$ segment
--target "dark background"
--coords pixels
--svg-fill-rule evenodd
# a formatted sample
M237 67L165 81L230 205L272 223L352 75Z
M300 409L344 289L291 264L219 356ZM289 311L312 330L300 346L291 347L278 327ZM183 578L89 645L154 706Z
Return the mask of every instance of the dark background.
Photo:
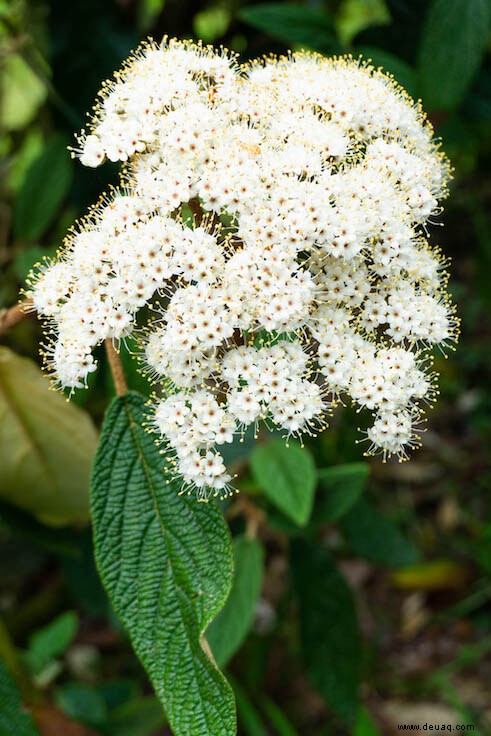
M397 723L474 724L474 733L491 733L491 537L489 444L491 439L490 349L491 263L490 204L491 112L490 3L485 0L335 0L292 4L209 0L45 0L0 2L1 102L0 307L13 305L32 263L55 251L70 224L118 177L114 166L88 171L68 158L66 147L83 124L101 84L145 36L196 38L237 51L243 59L305 47L327 53L362 53L392 72L416 99L420 96L455 170L442 221L446 227L432 229L432 238L450 258L450 285L463 326L457 351L435 358L441 377L441 397L430 415L422 449L406 464L373 461L366 497L420 551L420 561L403 574L387 567L385 526L373 538L380 551L346 539L336 524L325 524L321 540L335 555L355 597L363 642L362 697L365 707L354 726L335 714L309 682L298 648L298 601L291 599L286 550L288 532L272 520L260 532L267 554L262 598L252 633L229 667L237 684L241 733L254 735L397 734ZM122 736L168 733L147 681L97 583L87 529L51 531L4 502L0 508L0 610L15 644L25 653L34 634L68 610L76 612L76 635L37 672L36 686L51 710L43 734L100 733ZM320 467L362 460L360 447L354 443L358 419L346 410L311 448ZM88 390L74 397L99 423L113 391L106 365L102 365ZM37 360L40 327L30 319L2 338L14 351ZM276 722L262 696L285 712L292 725ZM74 558L53 547L69 539L78 551ZM128 368L131 387L147 390L139 374Z

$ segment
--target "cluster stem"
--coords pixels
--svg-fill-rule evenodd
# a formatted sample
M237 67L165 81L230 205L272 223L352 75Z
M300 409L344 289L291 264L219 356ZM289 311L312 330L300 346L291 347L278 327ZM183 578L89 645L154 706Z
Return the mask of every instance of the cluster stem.
M33 310L32 301L28 299L20 303L9 308L1 309L0 312L0 334L3 334L24 320Z
M106 352L114 383L116 394L118 397L122 397L127 393L128 389L124 372L119 353L114 346L112 338L107 338L105 341Z

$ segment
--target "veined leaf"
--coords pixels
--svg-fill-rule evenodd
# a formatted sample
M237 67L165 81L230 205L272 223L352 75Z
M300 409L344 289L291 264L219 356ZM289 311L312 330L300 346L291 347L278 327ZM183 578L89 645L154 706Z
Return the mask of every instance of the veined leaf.
M246 636L252 624L257 600L261 589L263 566L263 549L258 539L249 539L245 536L234 539L234 577L231 592L224 607L210 625L205 634L217 664L221 667L225 666L239 648Z
M5 665L0 659L0 736L39 736L39 733L30 714L23 705L20 693Z
M316 471L314 462L308 450L295 442L291 442L287 447L283 441L273 441L255 448L250 459L252 471L257 483L272 502L291 519L301 525L306 524L311 513L315 490L316 480Z
M16 355L6 347L0 347L0 483L0 495L13 504L35 515L42 522L55 525L86 522L89 517L89 496L90 470L97 443L97 434L90 418L83 410L67 402L61 394L49 390L49 384L34 361Z
M191 736L210 733L216 736L233 736L236 732L233 694L224 677L202 648L200 638L207 626L223 605L230 590L233 561L229 534L222 516L214 503L200 504L194 496L178 495L179 486L165 471L162 457L152 437L143 427L146 418L145 398L131 391L125 397L114 399L106 416L93 474L92 503L96 557L101 576L115 610L129 633L135 650L148 672L157 694L165 709L175 736Z
M462 101L483 57L490 29L491 7L490 0L432 0L424 23L419 55L419 77L424 104L433 110L454 108Z
M303 656L308 674L313 684L335 712L347 718L354 718L358 707L358 693L360 658L360 640L356 614L351 592L330 555L323 549L307 541L298 539L292 544L291 567L300 608L300 627Z

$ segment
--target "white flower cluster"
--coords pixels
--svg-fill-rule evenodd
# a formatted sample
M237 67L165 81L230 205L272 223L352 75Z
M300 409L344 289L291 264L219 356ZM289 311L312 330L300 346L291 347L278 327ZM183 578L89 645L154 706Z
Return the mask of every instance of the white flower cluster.
M307 52L240 66L229 54L176 40L144 46L104 88L88 133L81 133L77 154L85 166L98 166L106 159L126 162L121 188L102 200L73 231L55 262L40 267L29 289L37 311L49 320L52 337L46 357L59 386L82 387L95 367L92 350L106 338L118 342L134 332L136 313L148 304L158 312L146 325L143 351L149 373L159 385L154 424L175 450L178 471L187 487L197 487L202 495L227 489L231 479L218 448L262 419L289 434L321 428L331 406L343 397L374 413L373 426L366 431L371 450L403 457L413 443L423 401L436 393L426 354L434 346L453 342L458 326L445 290L442 256L428 245L426 224L439 210L438 200L444 197L450 169L421 110L390 77L352 58L326 59Z

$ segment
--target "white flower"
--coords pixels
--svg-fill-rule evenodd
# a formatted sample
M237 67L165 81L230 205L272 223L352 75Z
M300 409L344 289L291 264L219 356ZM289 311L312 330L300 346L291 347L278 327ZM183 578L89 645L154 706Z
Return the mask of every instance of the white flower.
M89 130L80 136L78 154L83 165L96 167L106 159L126 162L122 188L101 200L75 228L55 262L41 265L29 288L37 311L48 320L52 336L45 358L59 385L71 389L84 386L95 366L91 351L106 338L124 339L135 331L140 309L153 306L145 328L144 360L150 376L162 389L155 407L154 426L175 452L175 462L187 488L197 488L200 495L226 492L232 479L217 448L261 420L291 435L321 429L331 406L326 396L347 398L375 415L374 423L367 433L371 450L403 457L415 441L414 425L421 412L420 404L436 395L427 351L455 340L458 325L445 291L444 260L429 244L426 225L445 193L450 169L421 110L392 79L362 62L303 53L239 67L232 56L190 43L172 40L143 46L104 89Z

